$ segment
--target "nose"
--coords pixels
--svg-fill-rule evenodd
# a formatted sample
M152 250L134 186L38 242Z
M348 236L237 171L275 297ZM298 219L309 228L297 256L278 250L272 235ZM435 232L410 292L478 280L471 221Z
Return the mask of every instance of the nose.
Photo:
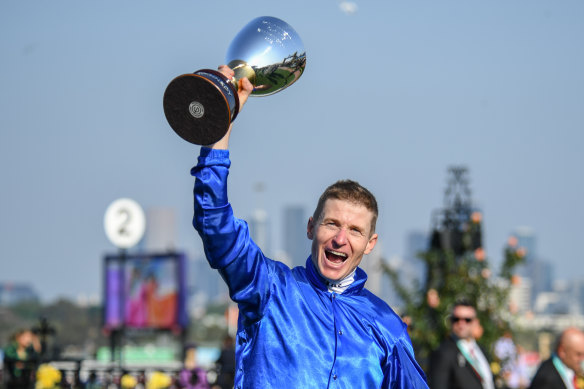
M339 228L339 229L333 239L333 243L336 247L340 247L346 244L347 242L347 237L345 228Z

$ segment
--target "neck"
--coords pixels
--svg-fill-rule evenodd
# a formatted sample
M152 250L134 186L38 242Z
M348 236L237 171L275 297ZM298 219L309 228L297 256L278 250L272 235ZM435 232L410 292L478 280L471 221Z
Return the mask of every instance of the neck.
M344 292L354 281L355 274L356 272L356 268L346 276L344 278L337 280L332 280L325 277L321 274L317 266L318 272L325 282L328 288L329 292L334 292L340 294Z
M470 336L471 337L460 337L453 333L452 332L452 337L453 337L455 341L459 341L470 342L468 343L475 341L474 337Z

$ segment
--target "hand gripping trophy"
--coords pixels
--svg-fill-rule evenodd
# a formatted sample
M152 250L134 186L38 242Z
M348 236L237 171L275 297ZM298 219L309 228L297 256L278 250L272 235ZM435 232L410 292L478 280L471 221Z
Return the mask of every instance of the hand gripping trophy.
M225 63L236 73L233 78L229 79L219 72L211 69L203 69L176 77L167 87L163 99L163 105L166 118L173 130L186 141L200 145L207 145L217 142L225 135L231 123L236 117L239 111L238 82L241 78L247 77L254 87L252 96L267 96L278 92L293 84L303 74L306 63L306 54L301 39L293 28L282 20L272 17L258 17L247 24L233 40L228 49Z

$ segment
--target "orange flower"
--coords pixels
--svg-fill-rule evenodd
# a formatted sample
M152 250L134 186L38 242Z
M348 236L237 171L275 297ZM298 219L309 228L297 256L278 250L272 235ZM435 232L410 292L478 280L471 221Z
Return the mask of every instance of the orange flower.
M477 211L476 211L471 214L471 221L475 224L477 224L481 222L482 220L482 216L481 212Z
M480 262L481 262L485 259L486 255L485 251L482 247L478 247L480 248L475 249L474 254L475 258Z
M516 250L516 254L521 258L525 257L525 256L527 253L527 249L523 247L521 247Z
M428 305L432 308L436 308L439 306L440 302L440 298L438 292L434 289L429 289L427 293L427 301Z
M511 278L511 284L517 286L521 284L521 277L518 275L513 275Z
M518 241L517 237L514 236L510 236L507 242L508 246L512 247L516 247L518 243Z

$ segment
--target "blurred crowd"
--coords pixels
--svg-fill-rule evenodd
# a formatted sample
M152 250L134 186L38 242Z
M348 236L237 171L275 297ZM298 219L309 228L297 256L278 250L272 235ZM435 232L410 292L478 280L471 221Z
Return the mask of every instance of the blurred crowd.
M183 352L184 359L180 370L162 369L123 370L111 368L90 371L83 375L79 369L69 370L58 368L58 364L44 357L41 343L38 336L32 330L22 329L15 332L10 338L8 343L1 351L2 371L0 377L0 388L15 389L109 389L117 388L134 389L232 389L235 375L235 347L233 338L228 335L224 338L219 357L211 368L204 368L199 366L197 356L197 345L193 343L185 344Z
M483 332L481 324L477 317L476 307L466 301L458 301L453 307L449 317L450 334L432 353L427 374L429 387L434 389L584 389L584 332L577 328L568 328L559 335L553 347L551 354L543 359L537 352L529 352L514 342L512 333L508 331L496 341L490 350L482 347L480 343Z
M449 317L450 334L432 354L427 373L429 388L434 389L580 389L584 388L584 332L577 328L569 328L559 334L550 355L543 359L536 351L528 351L514 341L512 333L507 331L494 345L490 351L480 345L482 327L477 317L475 307L462 300L454 306ZM235 351L234 340L229 336L225 337L220 355L212 369L206 369L198 365L196 344L189 343L184 346L182 369L175 371L118 371L106 370L89 372L83 380L79 372L59 370L42 356L42 346L36 333L28 329L20 329L12 335L3 350L2 384L8 389L37 389L68 388L105 389L113 388L136 389L224 389L233 388L235 372Z

